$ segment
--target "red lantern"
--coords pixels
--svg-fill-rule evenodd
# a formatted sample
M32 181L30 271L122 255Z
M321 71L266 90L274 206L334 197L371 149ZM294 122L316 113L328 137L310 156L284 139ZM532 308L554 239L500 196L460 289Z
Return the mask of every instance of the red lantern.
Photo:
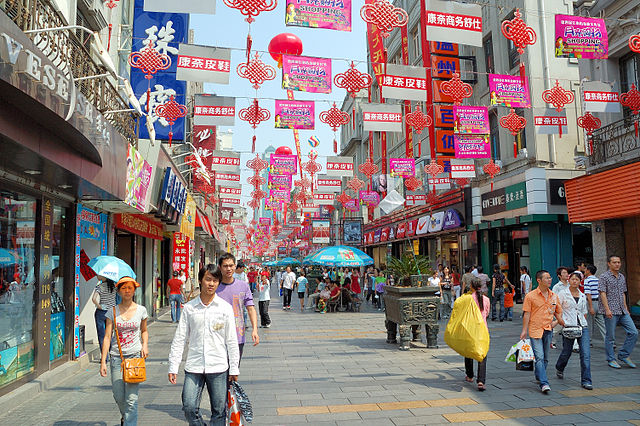
M303 45L301 39L296 35L289 33L281 33L272 38L268 46L268 50L272 58L278 63L278 67L282 69L282 55L301 55L303 51Z
M292 155L292 151L290 147L285 146L281 146L277 148L275 152L276 155Z
M494 176L498 174L501 170L500 166L498 165L491 159L489 163L485 164L483 167L483 171L488 175L491 177L491 191L493 191L493 187L494 181L493 183Z
M589 112L586 112L585 114L577 119L578 126L584 129L589 137L589 142L590 154L594 153L593 152L593 131L599 129L601 126L601 120L593 115Z
M527 120L523 117L516 114L513 108L511 108L510 112L507 116L500 118L500 126L509 130L514 137L514 158L517 158L517 142L515 138L520 132L520 131L526 127Z
M556 84L553 88L543 91L542 96L543 101L553 105L557 112L561 112L564 108L565 105L573 102L575 98L573 92L563 89L560 85L558 80L556 80ZM562 138L562 122L559 125L559 137Z
M460 105L465 98L471 97L473 93L473 89L471 85L462 81L458 73L454 73L451 79L443 82L440 86L440 92L453 98L453 103L456 105Z
M170 126L169 137L169 146L171 146L172 138L173 134L172 127L176 120L179 118L185 117L187 113L187 108L185 105L179 104L174 100L174 96L171 95L170 99L163 104L159 105L155 108L155 115L166 119Z
M631 88L628 92L621 94L620 99L621 104L631 109L632 113L637 116L639 112L640 108L640 92L636 88L635 84L631 84ZM634 121L635 129L635 136L638 137L638 119L636 116L636 120Z

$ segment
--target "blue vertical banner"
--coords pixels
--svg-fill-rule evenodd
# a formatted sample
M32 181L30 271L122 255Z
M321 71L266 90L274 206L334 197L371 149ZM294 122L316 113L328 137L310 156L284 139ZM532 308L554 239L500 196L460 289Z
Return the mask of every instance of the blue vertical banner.
M158 140L169 140L170 126L166 119L156 116L154 112L155 107L167 101L173 95L176 102L186 105L186 81L180 81L176 79L176 74L179 43L187 43L188 38L189 20L189 14L149 12L143 10L144 0L135 0L133 29L132 52L137 52L148 45L149 39L153 41L154 48L161 53L166 54L171 58L171 64L168 69L158 71L152 75L149 102L149 120L153 123ZM147 100L147 91L149 83L141 69L131 67L131 83L135 94L143 108L146 112ZM185 141L185 118L178 118L173 125L173 142ZM140 138L148 139L148 133L146 126L140 125Z

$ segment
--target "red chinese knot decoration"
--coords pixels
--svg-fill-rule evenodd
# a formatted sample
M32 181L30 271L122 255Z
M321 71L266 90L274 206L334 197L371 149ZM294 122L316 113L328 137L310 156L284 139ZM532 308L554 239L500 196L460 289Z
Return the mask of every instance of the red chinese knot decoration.
M344 192L341 193L341 194L336 197L336 200L340 202L342 205L343 206L352 199L350 196L349 196Z
M319 116L320 121L330 126L335 133L340 126L350 123L350 115L342 110L337 108L335 101L333 107L326 111L321 112Z
M434 192L428 192L426 195L426 201L429 205L433 206L438 203L439 199L438 195Z
M535 31L525 23L521 16L519 9L516 9L513 20L504 20L501 27L502 34L508 39L512 41L517 48L520 55L524 54L524 48L528 45L533 45L537 40L537 36Z
M369 157L364 163L358 166L358 170L370 180L371 179L373 175L377 173L379 169L377 165L374 164L372 160Z
M273 11L277 5L277 0L223 0L224 4L229 7L239 10L242 15L247 16L246 21L250 24L255 21L254 16L258 16L262 12Z
M318 155L315 151L311 151L308 155L310 161L303 163L302 167L311 177L311 182L313 182L314 175L322 170L322 166L318 163L316 161ZM312 193L313 191L313 185L312 187Z
M461 188L469 184L470 183L470 179L468 178L456 178L454 179L453 179L455 184L459 187Z
M263 121L269 120L271 116L269 110L259 107L257 99L254 99L253 103L248 107L240 110L238 115L240 119L248 122L254 129Z
M507 116L500 118L500 126L510 131L514 137L518 135L522 129L526 127L527 120L523 117L516 114L513 108L511 108L510 112ZM514 158L517 158L517 142L514 138Z
M488 175L491 177L491 191L493 191L493 184L494 184L493 180L495 176L496 175L501 171L501 167L494 162L492 158L489 163L485 164L483 167L483 171Z
M561 87L558 80L556 80L555 86L542 92L542 97L543 101L553 105L557 112L561 112L567 104L572 103L575 99L574 93ZM562 138L562 122L559 125L559 137Z
M169 137L169 146L171 146L172 138L173 134L172 127L176 120L179 118L185 117L187 113L187 107L183 105L176 102L173 95L171 95L170 99L163 104L159 105L155 108L155 115L162 118L166 119L170 126Z
M359 190L364 186L364 182L355 176L347 182L347 187L351 189L355 192L358 193Z
M425 173L431 176L434 178L439 175L443 173L444 173L444 167L436 162L436 160L432 159L428 166L425 166L424 171L425 169ZM433 191L435 194L436 189L435 188L435 181L433 187Z
M358 91L370 87L373 81L371 76L366 73L362 73L355 68L354 62L351 62L350 68L343 73L339 73L334 76L334 84L338 87L347 90L351 97L355 98Z
M140 50L139 52L132 52L128 58L128 62L131 67L140 69L145 75L145 79L148 79L147 100L147 111L149 111L150 87L150 81L153 77L153 75L159 71L168 69L171 64L171 59L168 54L163 54L154 48L153 44L153 40L149 40L148 45Z
M255 172L259 172L268 168L268 163L264 160L259 157L257 153L256 156L253 158L247 161L246 166L247 164L247 167L255 171Z
M412 177L405 179L405 187L410 191L414 191L418 189L423 185L422 181L421 181L414 176L410 176Z
M417 104L413 112L407 113L405 119L407 124L415 130L420 135L422 130L432 125L432 120L428 115L424 114Z
M440 91L442 94L450 96L453 100L453 104L460 105L465 98L471 97L473 93L473 89L471 85L462 81L458 73L454 73L451 79L446 81L442 82L440 86Z
M601 128L601 120L593 115L589 112L586 112L585 114L577 119L578 126L584 129L589 137L589 150L591 155L593 152L593 139L592 141L593 131Z
M299 180L294 181L294 186L295 186L302 189L300 190L305 190L310 188L311 186L311 181L309 178L305 177L304 177Z
M246 63L240 63L237 68L237 73L240 77L248 79L256 90L267 80L273 80L276 75L275 69L271 66L261 61L257 52L256 52L255 56Z
M361 18L366 22L374 25L380 30L382 38L387 38L392 30L396 27L401 27L407 24L408 18L407 12L401 8L395 7L393 4L386 0L375 0L371 3L365 4L360 11Z
M636 88L635 84L631 84L631 89L627 92L620 95L620 101L623 106L627 107L637 116L640 108L640 93ZM638 135L638 119L636 116L636 119L634 123L635 127L635 132L636 138Z
M630 48L633 52L640 53L640 34L636 34L629 37L629 43L628 43Z

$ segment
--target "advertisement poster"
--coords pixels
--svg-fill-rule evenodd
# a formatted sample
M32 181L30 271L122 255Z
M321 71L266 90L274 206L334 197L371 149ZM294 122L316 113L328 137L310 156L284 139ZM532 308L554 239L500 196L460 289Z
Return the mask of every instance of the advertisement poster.
M271 172L268 176L268 189L285 189L290 190L292 187L292 175L290 174L283 175L279 174L273 174Z
M415 176L415 159L411 158L391 158L390 163L391 177L399 177L406 178Z
M312 220L312 244L330 244L330 220Z
M314 93L331 93L332 87L332 82L331 59L296 56L283 55L282 74L282 87L286 89Z
M297 164L298 164L296 155L290 155L270 154L270 166L269 173L272 174L289 175L293 175L297 173Z
M455 135L455 157L463 159L468 158L490 158L490 144L489 135Z
M65 339L65 313L63 310L62 312L52 313L50 319L50 362L64 355Z
M465 134L490 134L488 112L488 108L480 106L470 106L454 105L455 122L454 125L454 133Z
M189 263L190 265L189 256L189 237L186 235L179 232L174 232L173 245L174 249L173 254L173 259L172 266L174 271L180 270L184 270L188 275Z
M288 0L286 4L285 14L285 24L288 26L293 26L328 29L342 31L351 31L351 0L333 0L324 2L320 2L312 0Z
M286 189L282 190L276 189L271 189L269 192L269 197L271 201L289 202L290 200L290 190Z
M280 100L275 100L275 128L286 129L309 130L314 130L315 114L314 101L302 101Z
M555 57L590 59L603 59L608 58L608 38L606 26L603 19L590 18L577 16L555 14Z
M529 93L527 89L528 85L525 79L525 85L519 76L493 74L489 74L489 85L491 105L498 105L515 108L527 108L531 106Z
M359 204L357 199L353 198L350 198L344 205L344 206L347 210L351 212L355 212L359 210Z
M359 197L360 201L366 205L371 207L375 207L379 204L380 200L380 195L378 192L374 191L361 191L363 190L359 191Z
M125 199L124 202L142 212L144 212L146 207L146 197L151 177L152 167L132 145L128 145L127 165Z

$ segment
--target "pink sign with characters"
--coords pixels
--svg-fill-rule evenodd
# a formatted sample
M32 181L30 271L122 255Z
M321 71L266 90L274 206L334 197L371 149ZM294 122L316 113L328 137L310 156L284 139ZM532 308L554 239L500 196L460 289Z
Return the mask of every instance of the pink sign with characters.
M489 158L491 154L490 144L488 135L455 135L455 158Z
M275 100L275 127L283 129L296 129L313 130L315 122L315 110L313 101L302 101L280 100Z
M398 176L405 178L415 176L415 160L412 158L391 158L390 161L391 176L394 177Z

